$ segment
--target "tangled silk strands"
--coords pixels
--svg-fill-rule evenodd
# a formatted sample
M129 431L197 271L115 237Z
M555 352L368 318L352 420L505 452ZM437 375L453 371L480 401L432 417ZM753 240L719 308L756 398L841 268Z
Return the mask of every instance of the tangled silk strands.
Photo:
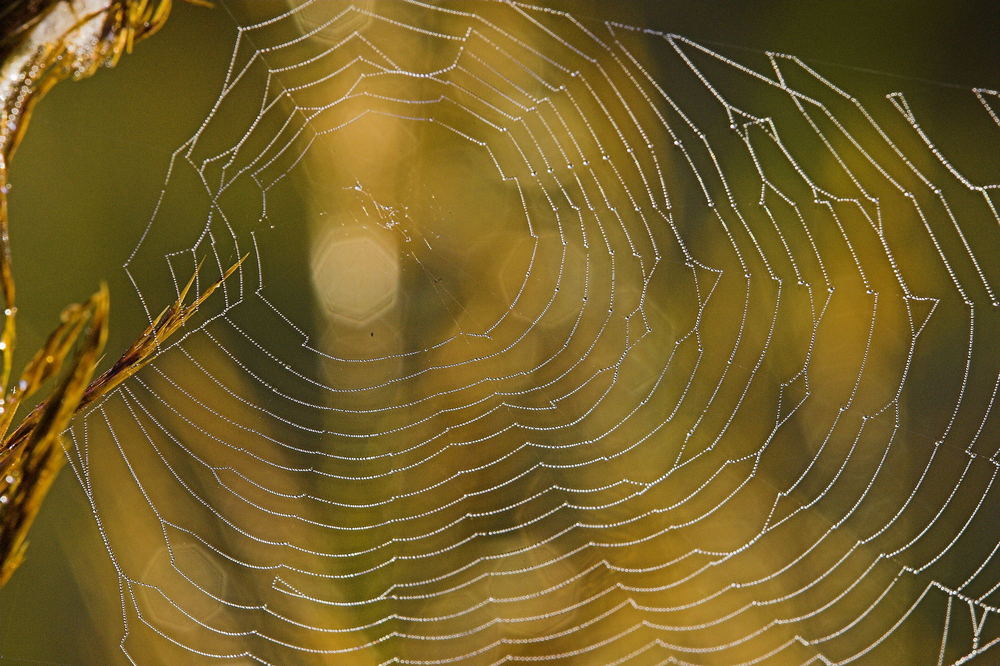
M996 437L998 220L995 177L925 122L925 110L904 92L868 97L857 73L831 79L794 56L769 53L726 55L682 36L581 18L515 2L225 3L236 23L230 63L213 108L168 163L163 193L124 266L143 304L168 302L202 256L207 280L247 252L251 256L221 288L210 316L77 421L68 434L70 463L87 495L114 566L121 595L122 649L136 663L502 663L648 664L963 663L1000 641ZM997 91L948 91L989 153L1000 135Z

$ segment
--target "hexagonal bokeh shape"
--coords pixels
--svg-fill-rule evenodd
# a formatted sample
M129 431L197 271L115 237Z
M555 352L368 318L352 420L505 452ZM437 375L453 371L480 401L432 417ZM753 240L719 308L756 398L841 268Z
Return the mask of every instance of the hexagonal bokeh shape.
M373 233L332 233L317 243L312 262L312 279L317 297L328 315L360 325L364 324L382 315L397 302L399 287L399 258Z
M520 291L520 298L514 308L516 314L528 321L535 321L544 326L560 325L575 320L584 304L586 266L588 259L587 253L574 242L565 246L566 256L562 279L558 279L556 271L562 259L563 244L560 238L556 233L542 232L536 240L527 235L512 243L499 271L500 289L507 304L512 306ZM528 278L528 283L521 292L526 270L532 265L533 253L535 257L533 272ZM554 300L542 318L542 312L554 294Z
M208 595L225 596L228 580L228 576L224 569L197 544L180 542L172 545L170 550L163 544L148 561L144 574L143 582L158 588L162 593L144 586L136 586L135 591L142 601L143 612L148 615L148 619L162 626L169 626L179 630L192 630L194 627L184 612L189 613L203 621L207 621L225 608ZM164 594L181 608L183 612L165 599ZM205 592L197 592L192 585L200 587ZM174 558L171 564L171 550Z
M362 30L374 20L372 14L375 7L375 0L354 0L349 6L344 8L347 13L340 21L330 21L329 7L327 3L305 3L296 8L293 19L303 34L308 34L312 39L328 44L335 44L348 35Z

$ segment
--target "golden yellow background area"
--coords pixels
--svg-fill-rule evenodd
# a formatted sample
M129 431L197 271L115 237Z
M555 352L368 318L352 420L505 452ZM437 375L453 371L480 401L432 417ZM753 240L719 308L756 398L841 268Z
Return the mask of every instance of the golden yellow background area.
M290 12L285 0L224 0L211 9L179 5L164 30L93 81L60 85L43 101L12 167L11 224L25 349L33 348L63 305L107 279L112 295L111 358L168 302L202 262L197 289L248 253L248 260L154 363L75 421L67 437L69 460L33 531L27 562L0 595L0 663L280 664L493 663L623 664L994 663L1000 627L997 435L1000 119L998 27L983 3L657 2L551 2L540 8L486 1L316 0Z

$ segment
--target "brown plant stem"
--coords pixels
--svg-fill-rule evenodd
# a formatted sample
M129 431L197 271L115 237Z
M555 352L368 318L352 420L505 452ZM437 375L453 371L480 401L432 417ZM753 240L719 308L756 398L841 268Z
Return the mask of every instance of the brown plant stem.
M16 336L16 295L9 238L8 202L10 161L26 130L32 109L50 88L64 78L83 79L102 66L114 66L122 54L131 51L135 42L156 32L166 22L173 0L7 0L0 9L0 292L4 306L0 338L0 578L1 588L23 560L29 529L64 460L61 450L61 435L77 412L111 391L155 357L164 341L194 315L200 305L242 263L242 259L191 303L184 303L195 278L183 289L178 299L163 311L112 366L92 382L108 336L109 295L104 284L84 303L64 308L60 322L11 387ZM73 359L49 395L11 431L18 408L49 380L58 377L69 357ZM208 5L204 0L187 0L195 4Z

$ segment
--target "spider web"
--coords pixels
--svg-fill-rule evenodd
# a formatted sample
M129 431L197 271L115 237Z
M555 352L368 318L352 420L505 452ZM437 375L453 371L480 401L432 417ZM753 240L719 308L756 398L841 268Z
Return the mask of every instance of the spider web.
M172 299L202 260L196 290L248 252L250 257L207 307L215 309L145 370L74 424L68 458L89 500L119 579L124 653L134 662L423 664L519 662L644 664L965 663L1000 642L995 398L997 394L997 189L987 157L1000 131L999 93L983 89L957 92L985 155L968 165L924 120L924 109L903 92L873 97L859 75L853 90L788 54L744 52L739 59L678 36L512 2L254 3L237 20L230 64L211 113L170 159L161 196L124 267L146 311Z

